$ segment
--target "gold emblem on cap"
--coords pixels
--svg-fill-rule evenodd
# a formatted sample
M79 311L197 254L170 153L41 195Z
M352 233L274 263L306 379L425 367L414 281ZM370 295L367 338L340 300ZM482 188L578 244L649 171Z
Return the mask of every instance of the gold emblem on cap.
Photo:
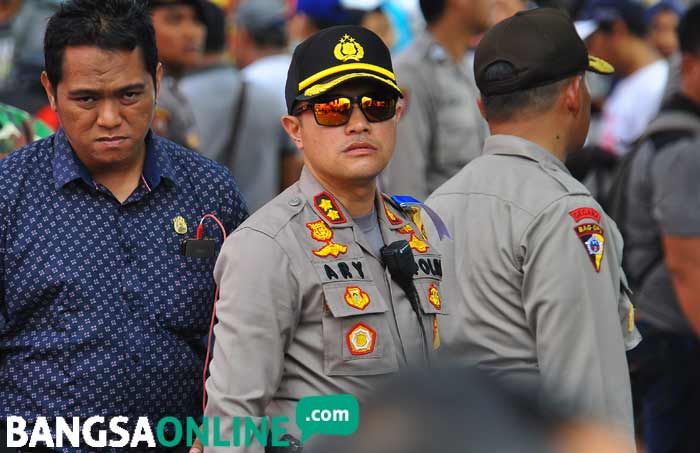
M359 61L364 57L364 49L355 39L346 34L345 34L334 48L334 55L336 59L345 62L350 60Z
M186 234L188 232L188 228L186 220L181 216L177 215L174 219L173 217L173 226L176 233L182 235Z

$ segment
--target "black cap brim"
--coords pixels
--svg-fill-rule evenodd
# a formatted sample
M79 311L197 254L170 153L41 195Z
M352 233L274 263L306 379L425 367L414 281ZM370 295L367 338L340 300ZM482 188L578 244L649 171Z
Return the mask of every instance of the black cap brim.
M368 72L353 72L345 74L322 83L318 83L310 86L297 96L295 100L308 100L319 96L339 86L352 80L365 79L376 83L380 86L384 85L387 88L396 93L399 97L403 97L403 93L394 81Z

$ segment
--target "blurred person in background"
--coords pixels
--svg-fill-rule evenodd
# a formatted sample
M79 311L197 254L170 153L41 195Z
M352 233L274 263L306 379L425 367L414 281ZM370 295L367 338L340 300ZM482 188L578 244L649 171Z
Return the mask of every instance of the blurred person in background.
M165 70L152 127L156 133L188 148L198 150L201 145L200 135L191 108L180 92L178 86L179 79L189 70L197 66L203 53L206 31L203 22L203 0L147 0L156 32L159 59Z
M59 126L58 117L50 106L38 76L43 69L44 60L42 39L48 18L60 8L60 0L29 0L20 2L22 6L11 21L11 29L13 45L10 78L0 85L0 101L23 110L47 124L50 128L56 130Z
M395 34L389 17L381 5L377 7L369 10L364 15L361 25L377 34L382 39L389 49L393 49L395 44Z
M4 158L13 151L39 139L47 137L53 133L52 129L42 121L34 118L27 112L6 104L0 104L0 159Z
M280 105L280 116L285 112L286 104L284 96L286 77L291 57L287 52L287 42L285 18L285 6L281 0L245 0L239 4L236 12L235 27L230 40L230 51L245 80L254 83L274 96L278 98Z
M287 24L288 42L289 49L294 49L300 43L312 35L319 31L332 26L343 25L360 25L366 12L365 10L358 8L349 8L344 5L342 0L296 0L292 5Z
M684 6L676 0L661 0L646 9L645 14L645 18L649 28L648 40L664 58L669 59L679 50L679 43L677 33L678 24L684 12Z
M611 75L613 67L588 53L567 14L555 8L540 8L518 13L487 31L476 49L474 68L481 97L480 106L493 135L486 139L482 154L432 194L427 204L443 217L455 240L436 244L443 255L445 300L451 301L450 314L441 325L444 357L475 365L495 378L538 394L576 413L622 429L631 443L634 435L630 386L625 352L640 342L621 264L622 240L616 226L586 189L568 173L563 163L566 155L580 151L588 132L591 100L583 75L588 71ZM431 235L431 223L425 225Z
M512 16L516 13L527 9L529 5L527 0L494 0L493 2L491 14L491 23L495 25L497 23L507 18Z
M700 99L700 6L695 5L681 19L678 33L682 60L680 91L664 104L658 117L653 120L637 147L630 153L627 174L621 188L624 198L619 210L622 215L615 218L625 237L625 269L633 289L639 328L645 339L639 347L630 354L633 388L641 431L648 453L687 453L700 451L700 434L696 425L700 396L700 315L700 204L698 197L700 190Z
M286 111L286 103L280 106L280 100L265 83L249 82L226 59L226 29L224 12L214 4L204 3L204 21L207 29L206 50L198 69L184 76L179 83L179 88L191 108L202 139L200 153L225 165L231 170L251 212L262 206L298 178L301 168L301 158L284 131L279 119ZM249 7L255 8L253 3L264 10L266 0L254 0Z
M399 375L373 393L366 406L361 407L360 425L357 432L350 437L314 436L304 446L305 453L506 453L634 453L622 437L607 427L570 413L561 413L548 405L549 401L540 402L521 388L506 388L474 369L448 367L422 371L412 371Z
M404 114L398 127L396 153L383 175L384 190L390 193L402 193L425 199L434 190L480 153L488 128L477 107L478 94L467 52L475 36L485 31L490 24L491 0L421 0L420 6L428 27L396 59L397 75L406 98Z
M23 0L0 0L0 87L7 83L9 78L12 65L12 60L15 42L15 31L12 26L15 18L22 5Z
M615 157L624 156L632 143L639 138L658 111L662 101L669 75L669 64L649 42L649 28L645 18L643 6L634 0L588 0L581 13L580 17L586 25L578 29L590 52L610 62L615 68L619 79L603 105L602 120L600 135L595 141L598 146Z

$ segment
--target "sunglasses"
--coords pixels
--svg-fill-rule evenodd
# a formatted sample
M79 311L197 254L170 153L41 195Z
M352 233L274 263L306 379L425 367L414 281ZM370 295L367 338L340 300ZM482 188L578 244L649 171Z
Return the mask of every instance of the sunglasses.
M309 110L313 111L316 122L322 126L339 126L347 124L351 117L355 104L357 104L369 122L383 122L395 116L397 99L396 96L367 94L353 97L347 96L340 96L310 100L303 103L293 110L293 114L298 115L305 111Z

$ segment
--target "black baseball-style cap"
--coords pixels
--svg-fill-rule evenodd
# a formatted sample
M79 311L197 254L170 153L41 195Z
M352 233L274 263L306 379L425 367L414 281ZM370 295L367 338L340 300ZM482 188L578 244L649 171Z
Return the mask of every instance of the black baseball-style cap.
M610 74L614 72L612 65L602 59L589 55L584 43L579 37L572 21L563 11L553 8L539 8L521 12L497 24L486 33L476 48L474 66L476 83L481 93L486 96L506 94L550 84L587 70L602 74ZM496 80L487 80L485 75L487 68L498 62L506 62L513 66L513 77Z
M358 26L344 25L327 28L315 34L297 46L293 54L287 77L285 94L288 113L292 113L293 106L296 101L312 99L343 83L360 78L368 79L389 90L395 92L398 96L402 96L395 77L389 50L381 39L368 29Z

